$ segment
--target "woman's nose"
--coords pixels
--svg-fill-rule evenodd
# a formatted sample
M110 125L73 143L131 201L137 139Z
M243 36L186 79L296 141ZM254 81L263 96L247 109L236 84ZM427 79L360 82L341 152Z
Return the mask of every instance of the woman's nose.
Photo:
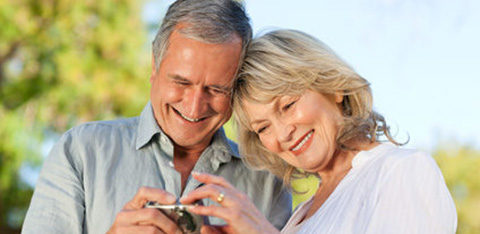
M293 137L293 133L295 129L295 126L291 124L278 124L278 127L277 125L279 140L282 142L286 142L291 141Z

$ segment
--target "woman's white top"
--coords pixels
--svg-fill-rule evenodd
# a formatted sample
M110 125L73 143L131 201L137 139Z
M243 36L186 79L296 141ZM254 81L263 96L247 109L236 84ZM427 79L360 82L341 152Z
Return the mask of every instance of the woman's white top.
M368 151L361 151L354 158L352 162L352 168L324 203L313 216L299 223L305 215L312 203L312 199L300 204L282 231L282 233L339 233L343 234L354 233L377 233L381 234L404 233L433 233L437 234L448 233L455 233L457 224L456 209L441 172L433 159L427 154L419 151L399 148L390 143L384 143Z

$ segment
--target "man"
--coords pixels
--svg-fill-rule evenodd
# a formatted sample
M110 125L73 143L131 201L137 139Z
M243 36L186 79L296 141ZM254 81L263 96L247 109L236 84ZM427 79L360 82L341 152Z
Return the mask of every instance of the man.
M248 19L241 5L231 0L179 0L170 6L153 44L153 50L150 101L139 117L120 120L88 123L74 128L64 134L45 161L23 228L23 233L121 233L158 232L173 233L178 232L177 226L157 209L142 208L147 201L155 201L162 204L172 204L181 196L202 185L189 177L192 171L209 173L222 176L239 189L244 191L277 228L281 228L290 214L290 196L270 173L249 171L242 163L236 152L236 146L227 139L221 127L231 116L231 91L233 80L252 34ZM222 220L209 217L209 224L223 224ZM215 201L203 200L204 205L212 205Z

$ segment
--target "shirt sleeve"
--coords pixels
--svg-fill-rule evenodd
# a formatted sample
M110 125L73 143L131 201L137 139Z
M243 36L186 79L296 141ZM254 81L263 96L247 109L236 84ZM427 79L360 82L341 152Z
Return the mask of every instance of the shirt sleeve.
M78 234L83 233L82 228L83 227L85 206L84 203L84 191L82 183L82 170L80 161L72 156L75 154L72 142L72 130L63 135L59 141L53 148L49 155L45 160L38 180L36 184L35 189L21 232L26 234L33 233L69 233Z
M440 170L433 159L429 155L419 152L405 156L398 160L386 174L384 178L380 178L384 183L379 189L374 211L366 231L366 233L433 233L437 234L448 233L456 233L457 219L455 206Z

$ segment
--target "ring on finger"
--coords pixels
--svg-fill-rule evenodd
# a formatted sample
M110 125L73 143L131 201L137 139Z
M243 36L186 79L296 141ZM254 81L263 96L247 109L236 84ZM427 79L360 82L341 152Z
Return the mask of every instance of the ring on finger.
M225 195L223 192L220 192L216 199L216 200L218 203L222 203L224 199Z

